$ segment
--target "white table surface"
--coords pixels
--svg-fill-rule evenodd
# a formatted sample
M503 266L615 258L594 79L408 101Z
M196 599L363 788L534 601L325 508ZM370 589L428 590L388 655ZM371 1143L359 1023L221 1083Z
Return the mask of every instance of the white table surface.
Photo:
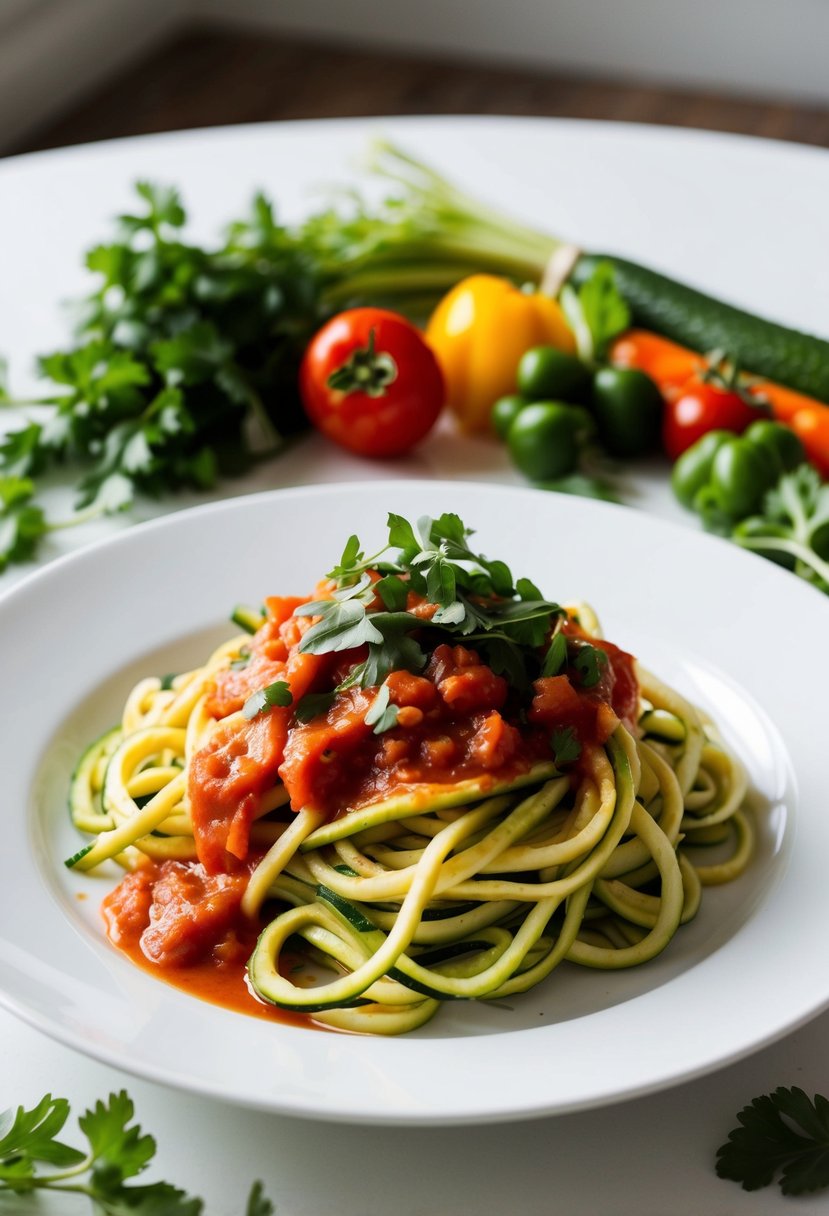
M0 1107L34 1103L46 1091L69 1097L75 1113L112 1090L128 1087L144 1129L156 1135L160 1148L149 1179L162 1176L205 1198L209 1216L241 1216L250 1181L261 1177L281 1216L453 1216L457 1213L589 1216L700 1216L829 1211L829 1195L787 1201L776 1187L750 1194L714 1175L714 1156L745 1102L782 1084L829 1094L829 1012L768 1047L700 1080L658 1094L594 1111L515 1124L428 1129L348 1127L251 1112L145 1082L71 1052L0 1009ZM562 195L548 225L594 246L607 246L691 277L704 264L706 286L804 327L829 332L829 281L808 252L829 232L824 210L829 191L829 155L770 143L626 127L506 120L387 121L381 127L447 169L461 161L474 177L488 157L507 167L493 182L489 197L543 224L549 207L541 150L568 168L577 186ZM287 215L299 213L310 180L342 180L350 157L377 123L343 122L240 129L140 139L0 162L0 350L11 356L15 387L30 389L29 357L58 347L67 339L56 302L84 290L79 253L107 232L107 217L128 203L130 181L143 176L182 183L195 215L194 233L208 238L261 183L284 202ZM340 454L316 436L221 492L236 494L280 486L395 476L445 477L518 483L501 450L488 442L460 440L446 423L413 457L393 465L371 464ZM661 461L626 471L623 491L631 506L695 525L670 498ZM207 495L187 495L165 504L140 504L133 516L91 524L49 543L40 563L165 510L207 500ZM600 156L624 186L609 217L607 202L579 189L579 159L588 167ZM661 198L671 195L674 226L653 220L651 187L658 169ZM773 281L757 246L771 230L779 232ZM37 1207L44 1214L89 1210L63 1198ZM22 566L0 576L0 595L28 573ZM56 511L69 501L57 486L47 496ZM520 169L525 187L516 201L510 184ZM19 1199L0 1211L29 1211ZM641 198L630 183L648 184Z

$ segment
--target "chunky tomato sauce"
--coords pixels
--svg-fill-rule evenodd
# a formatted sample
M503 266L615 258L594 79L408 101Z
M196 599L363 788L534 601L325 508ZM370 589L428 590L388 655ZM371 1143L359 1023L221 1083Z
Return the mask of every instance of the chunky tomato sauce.
M102 910L109 939L137 965L163 977L168 983L204 1000L238 1012L290 1024L307 1025L308 1019L260 1001L250 990L246 981L246 965L262 926L242 915L239 905L247 876L207 875L202 866L170 861L161 863L149 863L129 875L104 900Z
M612 644L586 636L573 619L563 625L571 653L579 641L588 642L607 656L588 683L570 665L519 693L469 645L428 644L429 622L435 607L410 594L408 609L423 621L423 645L429 659L421 672L393 671L385 680L393 721L378 734L370 714L379 689L354 687L337 692L326 708L304 723L295 716L295 707L309 693L331 693L366 655L366 648L318 655L300 653L299 644L314 618L293 615L303 599L274 597L267 601L267 621L251 639L245 660L217 674L207 700L207 711L220 720L207 745L191 759L188 789L198 863L165 862L130 873L103 905L108 934L114 943L147 966L163 969L168 980L187 974L186 987L211 1000L261 1013L263 1008L248 992L242 977L258 928L245 920L239 905L257 856L251 845L251 827L268 792L281 780L291 800L286 815L310 807L333 818L403 790L422 793L427 804L431 788L475 778L483 790L527 772L535 763L552 760L551 734L570 727L584 752L608 739L620 720L633 728L638 712L638 689L632 657ZM292 705L268 708L249 719L238 713L249 696L277 680L288 684ZM322 586L315 598L330 596L330 587Z

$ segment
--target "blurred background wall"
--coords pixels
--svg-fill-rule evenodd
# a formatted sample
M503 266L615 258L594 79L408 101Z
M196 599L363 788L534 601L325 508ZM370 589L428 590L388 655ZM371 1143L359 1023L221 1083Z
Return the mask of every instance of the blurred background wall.
M271 38L299 39L342 48L387 49L395 55L429 55L434 59L600 77L621 83L663 84L734 95L829 106L829 0L606 0L0 0L0 152L24 146L27 137L142 59L150 51L191 30L261 32Z

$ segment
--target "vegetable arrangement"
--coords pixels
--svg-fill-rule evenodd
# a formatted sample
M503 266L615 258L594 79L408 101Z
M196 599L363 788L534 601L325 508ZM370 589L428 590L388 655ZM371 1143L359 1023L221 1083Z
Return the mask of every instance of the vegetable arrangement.
M136 212L120 216L115 237L86 254L97 284L80 306L75 344L38 360L47 388L35 401L19 402L0 383L0 404L24 410L27 422L0 439L0 566L30 558L49 531L128 507L137 494L162 495L187 487L204 488L282 450L310 423L350 450L369 457L398 456L427 435L445 402L463 433L496 433L518 469L539 486L612 498L600 457L629 461L661 448L673 462L714 430L740 434L763 417L784 425L802 446L788 449L784 501L753 492L748 512L736 488L762 482L755 446L722 446L711 492L699 499L703 523L825 585L822 494L819 477L792 467L795 449L823 477L829 477L829 341L758 318L622 258L583 251L490 210L399 149L380 141L373 148L367 167L391 187L387 200L372 207L353 194L291 228L278 222L271 203L260 194L214 249L184 240L185 212L176 190L139 182ZM68 463L76 471L77 510L69 520L51 521L36 497L37 479L51 467Z
M156 1152L156 1141L133 1123L134 1107L125 1090L99 1102L77 1120L88 1144L85 1153L58 1140L71 1112L68 1100L45 1095L33 1109L21 1107L0 1114L0 1210L4 1191L23 1201L25 1210L38 1211L41 1193L87 1195L99 1216L122 1216L127 1212L149 1216L202 1216L204 1203L169 1183L136 1184L128 1181L146 1169ZM736 1115L739 1123L716 1153L716 1171L719 1177L739 1182L749 1192L770 1185L779 1172L781 1193L790 1197L809 1194L829 1187L829 1100L818 1094L812 1101L802 1089L780 1087L770 1094L757 1097ZM258 1181L251 1186L243 1216L273 1216L275 1209Z

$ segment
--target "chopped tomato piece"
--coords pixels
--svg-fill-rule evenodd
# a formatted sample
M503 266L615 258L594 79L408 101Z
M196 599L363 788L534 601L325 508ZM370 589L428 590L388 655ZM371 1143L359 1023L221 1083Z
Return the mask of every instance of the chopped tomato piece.
M533 723L545 726L557 725L571 718L581 717L582 707L582 699L565 674L548 677L542 677L533 684L535 694L528 715L528 720Z
M275 784L288 730L288 710L274 708L249 720L233 717L219 724L205 747L196 753L191 761L188 788L197 854L208 874L236 868L228 852L241 861L247 854L249 829L263 793Z
M188 965L209 953L240 917L240 905L248 875L208 874L202 866L167 860L157 867L129 875L104 901L104 913L110 938L114 941L133 939L140 929L140 949L150 961L161 966Z
M359 744L372 736L372 727L364 721L374 698L372 692L354 689L342 694L327 713L307 723L294 726L288 738L279 774L290 796L292 808L297 811L307 806L321 808L326 806L331 788L341 780L339 767L344 757L349 756Z
M491 668L481 662L476 652L460 645L453 647L441 645L436 648L426 672L431 675L444 702L459 714L466 714L479 710L502 707L507 698L508 688L506 680L494 673Z
M505 767L516 754L520 745L520 734L516 728L508 724L498 712L492 712L484 718L472 739L469 753L485 770L494 770Z
M392 672L387 678L386 684L389 689L391 702L399 707L412 706L425 711L432 709L438 703L438 694L435 685L427 678L412 674L404 670Z

